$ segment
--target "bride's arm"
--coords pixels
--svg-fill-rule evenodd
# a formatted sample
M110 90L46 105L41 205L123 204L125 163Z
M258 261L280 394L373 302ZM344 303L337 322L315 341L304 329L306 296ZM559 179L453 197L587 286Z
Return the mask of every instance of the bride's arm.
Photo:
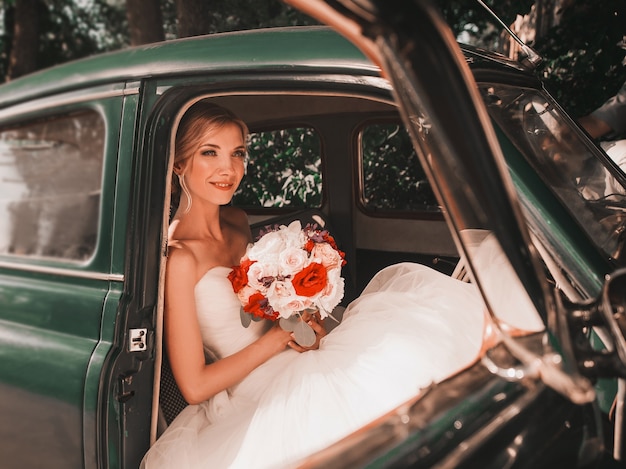
M196 268L196 262L193 254L184 249L173 249L168 260L165 291L164 330L168 356L175 380L185 400L191 404L197 404L238 383L257 367L286 348L292 339L291 333L274 326L258 340L235 354L207 365L205 361L204 350L196 310L194 295Z

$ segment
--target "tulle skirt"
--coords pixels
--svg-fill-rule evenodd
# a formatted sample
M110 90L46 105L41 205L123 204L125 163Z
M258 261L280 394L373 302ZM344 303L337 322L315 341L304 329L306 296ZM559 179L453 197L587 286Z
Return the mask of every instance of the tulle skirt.
M346 310L342 323L322 339L319 350L302 353L286 350L257 369L232 391L221 393L205 403L187 407L153 446L142 463L144 468L282 468L295 466L299 460L339 440L419 394L420 390L457 372L473 363L481 350L485 318L483 302L472 284L464 283L419 264L402 263L386 268L377 274L359 297Z

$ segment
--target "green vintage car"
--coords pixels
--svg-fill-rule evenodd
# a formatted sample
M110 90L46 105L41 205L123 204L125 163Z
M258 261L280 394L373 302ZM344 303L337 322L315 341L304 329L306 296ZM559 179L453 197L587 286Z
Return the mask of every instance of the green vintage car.
M166 42L86 59L33 74L0 87L0 403L0 450L3 468L136 468L148 447L185 405L173 384L162 345L162 286L169 219L172 139L182 112L198 99L209 99L231 108L245 119L251 130L249 171L234 202L248 211L252 229L297 218L329 226L346 255L346 305L380 268L401 261L424 263L456 277L479 284L491 313L500 325L499 342L490 345L477 363L418 395L409 404L304 462L304 467L586 467L621 456L626 355L621 323L625 302L624 245L626 177L554 101L527 66L483 50L457 45L429 3L407 2L399 13L375 2L343 8L332 2L304 2L303 8L352 38L375 62L329 27L286 28L230 33ZM487 237L500 248L512 284L496 283L478 249ZM539 332L519 319L516 307L495 295L504 288L529 300L542 320Z

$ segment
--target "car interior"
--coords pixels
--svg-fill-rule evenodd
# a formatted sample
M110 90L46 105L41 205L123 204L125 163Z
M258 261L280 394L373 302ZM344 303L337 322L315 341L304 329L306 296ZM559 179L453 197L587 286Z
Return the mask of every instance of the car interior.
M254 200L244 194L236 194L233 203L246 209L254 239L262 229L268 226L286 224L297 219L304 225L311 223L328 230L346 256L347 265L342 269L346 287L344 298L333 315L340 319L342 309L364 288L375 273L388 265L405 261L421 263L449 274L453 273L459 258L440 209L436 204L430 188L426 187L430 201L422 209L406 208L412 204L410 191L400 196L405 206L398 209L388 200L381 205L365 199L364 148L364 134L369 126L393 126L392 140L381 142L370 153L376 153L381 147L404 165L419 165L397 111L386 89L377 96L347 89L323 93L272 91L213 96L205 98L232 110L248 124L251 135L249 168L241 186L258 186L257 194L271 187L268 179L275 178L282 185L291 168L279 167L265 173L253 171L261 159L281 160L283 153L295 152L300 157L305 151L292 142L302 142L301 134L313 134L319 143L313 145L314 153L303 170L311 170L317 180L306 197L298 196L299 180L295 182L295 188L285 191L281 199ZM187 404L178 390L167 361L167 353L163 350L158 380L154 384L158 404L153 421L153 438L159 435ZM276 142L280 136L275 132L287 132L292 140L282 149L274 142L272 151L255 151L255 140ZM379 156L372 171L384 171L384 162ZM391 181L400 190L405 190L396 178L398 168ZM330 330L336 323L328 317L325 323ZM464 271L459 264L455 275L461 276ZM395 191L394 186L381 191ZM373 191L375 200L377 187Z

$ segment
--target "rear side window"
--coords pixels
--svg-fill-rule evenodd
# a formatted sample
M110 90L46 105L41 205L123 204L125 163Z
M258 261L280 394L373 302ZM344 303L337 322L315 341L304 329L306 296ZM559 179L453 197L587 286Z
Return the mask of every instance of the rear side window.
M398 122L368 124L361 129L360 136L361 168L361 204L366 211L388 212L399 211L423 212L440 213L440 208L438 203L411 143L410 138L404 126Z
M105 127L101 116L92 110L25 123L7 128L0 128L0 236L0 254L34 257L57 258L76 261L85 260L93 254L96 245L101 191Z
M272 207L277 208L320 208L322 201L321 142L318 134L313 128L298 127L257 132L251 133L248 148L249 157L246 175L234 198L234 205L246 208Z

